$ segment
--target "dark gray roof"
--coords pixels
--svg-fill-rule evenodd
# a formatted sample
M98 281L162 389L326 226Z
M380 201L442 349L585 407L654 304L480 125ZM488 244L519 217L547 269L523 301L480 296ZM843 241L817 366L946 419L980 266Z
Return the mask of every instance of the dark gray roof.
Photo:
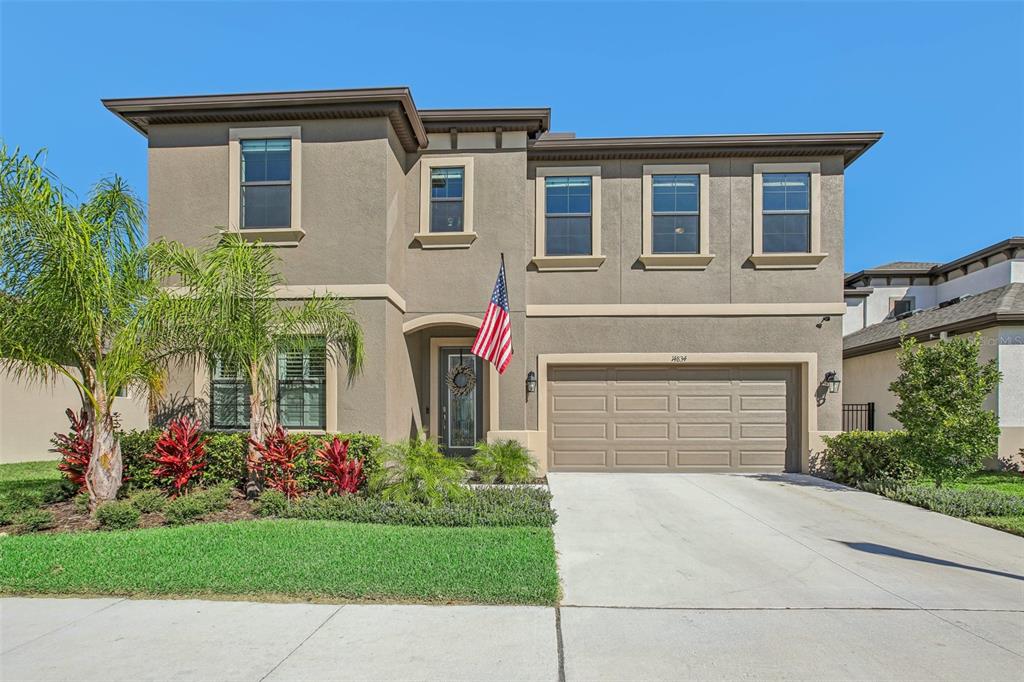
M869 353L898 345L901 334L927 338L927 334L943 331L971 331L1002 322L1024 321L1024 283L1012 283L976 295L964 297L958 302L921 311L901 320L887 319L844 337L844 356L847 357Z
M938 262L926 262L904 261L896 261L876 266L871 270L920 270L925 271L942 264Z

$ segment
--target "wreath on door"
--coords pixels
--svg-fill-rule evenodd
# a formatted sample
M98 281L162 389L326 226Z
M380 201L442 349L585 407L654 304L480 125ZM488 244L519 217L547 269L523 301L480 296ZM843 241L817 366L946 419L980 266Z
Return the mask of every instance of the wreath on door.
M467 365L461 364L449 370L446 376L446 383L451 394L455 396L465 396L470 394L474 390L476 383L476 376L473 368Z

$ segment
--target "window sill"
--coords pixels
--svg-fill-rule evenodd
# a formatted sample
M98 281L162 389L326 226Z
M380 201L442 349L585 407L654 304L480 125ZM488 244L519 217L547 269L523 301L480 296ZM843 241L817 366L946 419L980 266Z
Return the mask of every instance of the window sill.
M221 234L239 234L246 242L254 242L259 241L269 246L296 247L306 234L301 228L252 228L250 229L235 229L221 230Z
M827 257L828 253L762 253L750 255L750 260L757 269L814 269Z
M715 256L711 254L654 254L649 253L640 255L640 260L647 270L704 270Z
M542 272L551 271L596 271L607 258L603 255L594 255L590 256L535 256L531 262L536 266L537 270Z
M470 231L465 231L461 232L429 232L425 233L419 232L413 236L420 244L423 249L440 249L469 248L472 243L477 239L477 233Z

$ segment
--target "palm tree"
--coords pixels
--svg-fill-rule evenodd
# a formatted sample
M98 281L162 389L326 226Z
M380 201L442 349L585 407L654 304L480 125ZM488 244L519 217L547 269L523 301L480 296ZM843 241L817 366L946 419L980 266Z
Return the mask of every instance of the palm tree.
M120 177L98 182L86 202L74 206L73 195L42 168L37 158L10 151L0 146L0 368L20 379L48 383L69 380L78 390L91 427L92 454L85 479L92 506L115 497L122 481L121 453L111 409L114 398L121 390L132 386L147 389L160 383L168 355L161 326L174 301L161 291L149 274L151 253L143 242L144 212L140 202Z
M276 413L268 407L274 396L274 371L278 350L285 346L302 350L325 343L327 356L333 360L345 359L349 380L361 370L364 356L363 335L347 300L330 295L316 296L291 306L274 295L285 282L278 270L278 258L273 247L245 241L240 235L227 233L213 246L200 252L172 242L159 242L155 245L161 252L160 261L170 268L166 273L178 280L180 299L186 303L187 313L175 319L176 348L188 348L212 370L216 365L237 370L249 383L249 428L251 441L260 442L276 422ZM250 444L246 493L253 497L259 490L258 451Z

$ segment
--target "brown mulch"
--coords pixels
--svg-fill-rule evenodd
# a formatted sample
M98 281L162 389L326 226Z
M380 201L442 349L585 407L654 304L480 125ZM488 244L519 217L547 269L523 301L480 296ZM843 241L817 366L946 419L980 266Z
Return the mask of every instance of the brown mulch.
M99 531L99 525L87 511L83 512L72 500L61 502L40 507L54 514L54 527L35 532L50 534L72 532ZM257 519L252 502L237 492L225 509L207 514L197 519L196 523L231 522ZM161 512L142 514L137 528L145 529L167 525L166 520ZM18 534L24 532L17 525L0 528L0 534Z

